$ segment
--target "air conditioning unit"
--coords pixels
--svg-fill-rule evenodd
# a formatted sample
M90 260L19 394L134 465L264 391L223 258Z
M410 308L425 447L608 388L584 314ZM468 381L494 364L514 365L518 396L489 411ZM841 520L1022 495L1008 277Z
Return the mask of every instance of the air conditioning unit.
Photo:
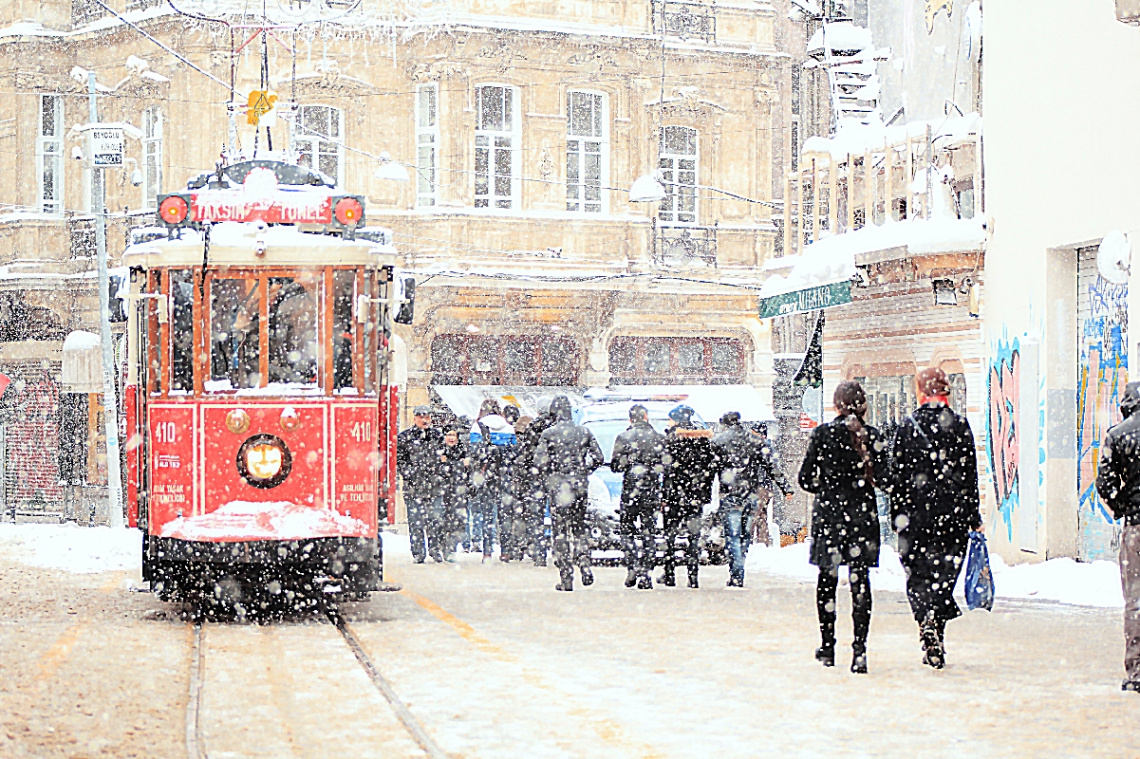
M1116 0L1116 11L1117 19L1122 22L1134 25L1140 25L1140 0Z

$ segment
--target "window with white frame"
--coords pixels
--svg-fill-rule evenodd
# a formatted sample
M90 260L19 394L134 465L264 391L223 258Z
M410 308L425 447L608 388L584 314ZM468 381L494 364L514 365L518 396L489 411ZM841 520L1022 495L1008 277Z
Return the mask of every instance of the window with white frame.
M343 182L343 113L341 109L322 105L301 105L298 109L293 126L293 148L299 165L315 169L331 177L339 187Z
M437 169L439 137L438 84L419 85L416 90L416 141L417 145L416 164L416 202L418 206L434 206L437 201Z
M607 158L605 107L604 95L595 93L570 91L567 100L568 133L567 140L567 210L575 212L599 213L603 211L602 179Z
M40 95L40 101L36 155L39 197L37 203L40 213L58 214L62 212L63 185L62 136L63 112L63 101L61 95Z
M480 86L476 88L477 118L475 141L475 208L509 209L513 208L516 191L514 173L514 153L516 140L515 103L515 92L513 88L501 86Z
M143 209L155 209L157 196L162 190L162 171L163 125L161 109L157 106L143 110L143 131L142 148L143 162L142 172Z
M698 134L696 129L686 127L668 126L662 128L660 135L659 158L658 166L666 195L659 208L659 220L668 223L695 224L697 220L698 152Z

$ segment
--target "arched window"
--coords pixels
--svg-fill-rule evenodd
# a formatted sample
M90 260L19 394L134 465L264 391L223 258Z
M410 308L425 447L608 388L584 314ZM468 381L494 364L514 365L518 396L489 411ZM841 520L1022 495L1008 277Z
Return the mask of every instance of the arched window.
M580 350L574 339L527 335L486 336L480 335L446 334L435 337L431 345L433 383L444 385L574 386L578 384L580 365Z

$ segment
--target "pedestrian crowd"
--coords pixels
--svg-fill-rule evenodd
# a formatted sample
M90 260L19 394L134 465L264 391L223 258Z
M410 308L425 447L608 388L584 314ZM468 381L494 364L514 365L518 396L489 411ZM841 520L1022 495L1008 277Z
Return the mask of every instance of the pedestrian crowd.
M668 428L662 433L652 425L644 405L629 408L629 427L617 437L608 463L591 430L574 422L569 399L559 395L534 418L522 415L517 407L486 400L474 421L450 416L434 427L431 407L415 407L413 426L398 436L397 463L403 481L414 560L451 561L459 547L490 557L497 537L502 562L528 558L545 567L550 535L560 591L572 591L577 568L583 585L594 583L586 519L589 475L605 464L622 477L619 519L628 588L652 589L654 568L662 566L659 584L675 586L677 564L684 564L690 588L699 587L701 521L717 487L731 587L743 587L745 559L755 522L766 523L768 494L774 485L789 500L793 493L761 430L746 428L737 412L723 414L716 434L696 419L695 410L682 404L669 412ZM812 495L809 561L818 568L816 601L821 643L814 655L824 666L834 666L836 653L836 602L841 567L847 566L852 602L852 673L867 673L867 641L872 611L870 569L878 566L881 541L880 503L885 497L906 577L906 595L917 626L924 664L940 670L946 663L946 624L962 614L953 592L972 540L980 542L982 531L976 448L969 422L949 405L950 382L941 369L929 367L916 375L917 409L891 429L880 430L867 423L868 399L858 381L841 382L834 392L835 418L812 430L798 476L798 486ZM1119 560L1125 599L1125 690L1140 692L1140 413L1140 383L1129 383L1121 401L1122 422L1106 433L1096 487L1116 518L1124 520Z

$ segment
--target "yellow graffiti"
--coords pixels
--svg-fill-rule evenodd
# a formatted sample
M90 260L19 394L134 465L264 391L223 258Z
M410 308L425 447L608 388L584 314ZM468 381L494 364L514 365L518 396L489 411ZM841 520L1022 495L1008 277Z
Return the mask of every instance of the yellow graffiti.
M952 18L953 12L953 0L926 0L925 11L925 20L928 33L932 33L934 26L934 20L939 11L945 10L948 18Z

